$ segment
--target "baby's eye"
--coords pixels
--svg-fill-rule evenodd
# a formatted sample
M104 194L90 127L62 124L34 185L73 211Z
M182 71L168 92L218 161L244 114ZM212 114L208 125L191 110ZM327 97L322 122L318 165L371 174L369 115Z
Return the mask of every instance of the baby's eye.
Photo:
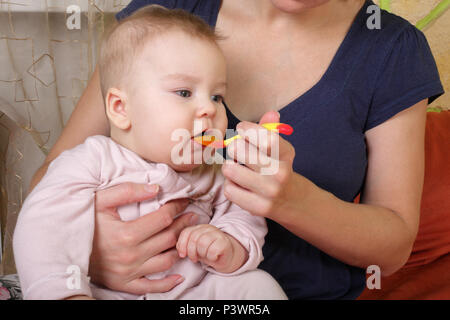
M179 90L175 92L182 97L185 97L186 98L191 96L191 92L188 90Z
M220 95L214 95L213 97L212 95L212 100L216 102L223 102L223 97Z

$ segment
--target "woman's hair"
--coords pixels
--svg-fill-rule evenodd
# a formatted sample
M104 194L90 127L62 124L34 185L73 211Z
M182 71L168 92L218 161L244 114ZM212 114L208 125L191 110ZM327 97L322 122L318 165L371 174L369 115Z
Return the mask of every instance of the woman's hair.
M200 18L180 9L169 9L156 5L150 5L140 9L131 15L115 23L109 31L104 34L100 50L99 65L101 89L103 97L105 98L107 91L111 87L120 85L125 82L125 78L131 74L133 64L147 42L153 38L160 36L169 31L181 31L191 36L214 42L220 38L210 26Z

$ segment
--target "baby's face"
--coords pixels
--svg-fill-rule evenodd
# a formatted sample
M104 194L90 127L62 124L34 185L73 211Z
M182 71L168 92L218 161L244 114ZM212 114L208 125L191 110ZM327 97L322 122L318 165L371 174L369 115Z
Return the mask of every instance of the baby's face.
M201 146L191 138L208 129L217 129L223 135L227 127L227 119L223 101L226 90L226 66L223 54L216 45L205 40L192 37L184 33L173 31L150 41L134 65L134 72L131 78L133 82L128 93L129 110L128 112L131 122L130 134L132 138L134 151L147 160L169 164L174 169L180 171L191 170L200 164L174 164L172 152L174 148L188 150L193 159L203 152ZM178 129L184 129L189 132L188 136L172 141L172 134Z

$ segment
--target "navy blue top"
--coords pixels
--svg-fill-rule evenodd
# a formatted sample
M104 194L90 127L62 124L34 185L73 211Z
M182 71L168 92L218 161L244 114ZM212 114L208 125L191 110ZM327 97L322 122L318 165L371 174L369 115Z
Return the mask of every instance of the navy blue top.
M351 202L364 188L367 165L367 153L365 139L365 132L387 120L399 112L428 97L430 103L444 92L432 53L422 32L405 20L383 10L381 16L381 29L368 29L366 22L373 12L367 13L367 7L374 3L367 0L355 19L326 72L316 85L280 110L281 120L295 128L292 136L282 136L295 147L296 155L293 166L294 171L308 178L319 187L328 191L344 201ZM353 299L359 296L365 285L365 270L347 265L331 257L269 219L268 224L269 230L263 250L265 259L259 266L271 274L281 285L290 299ZM214 28L222 0L134 0L117 15L117 19L123 18L142 6L150 4L159 4L169 8L181 8L201 17ZM230 129L234 129L239 121L227 108Z

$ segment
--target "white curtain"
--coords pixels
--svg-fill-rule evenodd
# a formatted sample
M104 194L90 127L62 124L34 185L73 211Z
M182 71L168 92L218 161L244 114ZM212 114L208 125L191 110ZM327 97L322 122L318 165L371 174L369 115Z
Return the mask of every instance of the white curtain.
M0 160L1 216L2 266L0 274L15 273L11 249L11 238L16 219L32 176L43 161L60 134L95 67L98 40L105 27L114 20L114 14L127 5L129 0L0 0ZM80 26L76 25L79 10Z

